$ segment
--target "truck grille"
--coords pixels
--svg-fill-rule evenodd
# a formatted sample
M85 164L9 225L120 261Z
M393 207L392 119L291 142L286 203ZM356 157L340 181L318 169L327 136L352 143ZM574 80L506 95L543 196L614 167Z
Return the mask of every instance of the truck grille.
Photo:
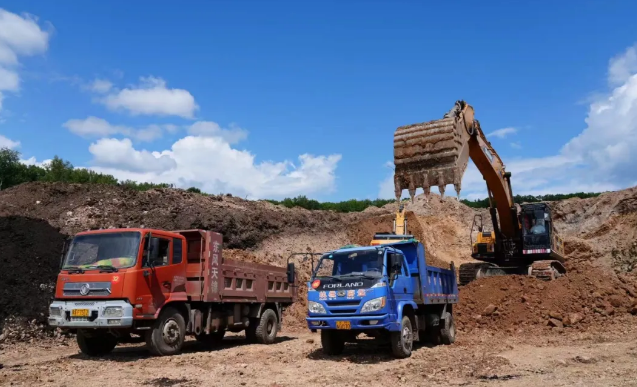
M63 295L66 296L82 297L85 296L109 296L111 293L111 282L78 282L76 283L68 283L64 284L63 291Z
M360 303L361 302L357 300L351 301L353 300L349 300L345 301L328 301L326 302L328 306L358 306Z
M352 314L356 313L356 309L330 309L330 312L333 314Z

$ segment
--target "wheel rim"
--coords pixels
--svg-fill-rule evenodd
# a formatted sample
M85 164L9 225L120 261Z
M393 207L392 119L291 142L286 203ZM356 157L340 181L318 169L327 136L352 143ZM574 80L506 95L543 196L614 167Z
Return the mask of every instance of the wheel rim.
M178 323L174 320L170 318L164 325L162 332L162 337L164 342L169 345L173 345L179 342L180 338L180 331Z
M412 342L412 337L411 330L409 327L405 326L406 327L403 327L401 335L404 346L407 350L411 350Z

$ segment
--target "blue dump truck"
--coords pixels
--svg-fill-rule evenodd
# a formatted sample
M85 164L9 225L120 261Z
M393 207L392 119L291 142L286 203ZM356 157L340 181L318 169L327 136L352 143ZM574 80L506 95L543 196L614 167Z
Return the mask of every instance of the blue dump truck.
M404 358L411 356L414 341L428 341L435 344L453 344L456 333L452 308L458 301L458 292L454 264L448 269L427 266L423 244L413 239L373 246L347 247L323 254L313 270L308 286L308 328L314 331L320 330L323 352L329 355L338 355L343 351L345 342L354 342L361 333L382 340L389 341L395 357Z

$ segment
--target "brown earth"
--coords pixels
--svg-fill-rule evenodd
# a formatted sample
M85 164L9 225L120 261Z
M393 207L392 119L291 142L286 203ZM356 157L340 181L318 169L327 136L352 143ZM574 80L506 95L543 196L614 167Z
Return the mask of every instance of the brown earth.
M249 201L229 196L205 196L172 189L153 190L142 192L112 186L30 183L0 192L0 235L6 244L2 258L18 277L27 279L23 284L31 302L25 307L13 300L14 291L3 278L0 291L3 310L0 320L10 315L34 325L43 323L48 301L51 296L63 237L85 229L116 227L153 227L167 229L205 228L223 233L228 256L281 266L292 252L323 252L351 243L367 245L375 232L391 230L396 203L380 208L370 208L359 214L342 214L324 211L309 211L299 208L289 209L262 201ZM634 312L637 257L637 187L588 199L572 199L552 204L556 226L566 240L568 276L549 284L526 278L491 278L479 281L461 289L458 309L458 326L465 332L495 331L514 334L522 328L539 330L562 329L556 321L566 322L566 329L596 329L610 321L622 321ZM469 261L469 233L473 217L477 212L451 198L432 195L428 200L422 195L406 205L409 232L425 243L428 263L446 268L452 260L458 265ZM300 286L299 302L288 310L284 319L287 327L304 328L306 287ZM296 261L301 281L309 278L311 261ZM20 331L5 333L5 339L22 337ZM484 314L486 307L497 308L493 313ZM36 259L37 265L21 265ZM485 225L490 222L485 210Z

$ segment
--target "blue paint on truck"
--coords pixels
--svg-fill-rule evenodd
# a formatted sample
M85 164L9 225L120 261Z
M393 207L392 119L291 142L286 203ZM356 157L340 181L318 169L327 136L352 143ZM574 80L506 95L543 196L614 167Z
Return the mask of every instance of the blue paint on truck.
M342 352L345 342L353 341L361 333L391 341L393 354L398 357L410 357L414 341L428 340L434 343L452 344L455 340L455 325L453 319L453 305L458 302L458 291L454 266L449 270L426 265L424 246L414 239L375 246L342 248L323 255L314 269L308 285L308 312L307 321L309 330L321 332L321 341L325 352L332 355Z

